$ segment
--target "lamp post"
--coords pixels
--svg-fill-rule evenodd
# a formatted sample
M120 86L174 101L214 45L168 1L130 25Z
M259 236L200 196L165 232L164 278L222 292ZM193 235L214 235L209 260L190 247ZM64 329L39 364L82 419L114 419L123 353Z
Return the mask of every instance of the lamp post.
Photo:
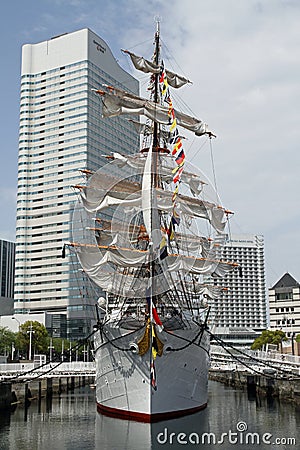
M50 338L50 343L49 348L48 346L50 352L49 355L50 362L52 362L52 353L54 348L53 344L53 340L54 339Z
M12 319L16 320L18 323L18 331L20 331L20 326L21 324L19 320L14 316L12 316Z
M286 314L283 316L286 324L287 334L288 336L291 340L291 345L292 355L294 355L295 354L294 343L295 332L293 331L294 329L293 324L294 326L294 322L293 315L291 314ZM290 331L288 331L288 327L290 327Z
M18 325L18 331L20 334L20 329L21 323L15 316L12 316L12 319L17 321ZM20 352L18 342L17 343L17 356L18 360L20 356ZM13 358L13 354L12 355L12 360ZM14 349L15 351L15 346ZM13 353L13 349L12 352Z
M81 352L83 352L84 362L86 362L86 358L87 352L85 344L84 346L84 350Z
M12 362L14 359L14 355L15 349L14 342L12 342L11 347L11 358Z
M36 333L35 332L32 328L32 320L30 323L30 328L27 332L29 335L29 355L28 359L31 360L32 352L32 334Z
M295 351L294 342L295 334L297 333L293 332L292 332L291 336L292 344L292 355L295 355Z

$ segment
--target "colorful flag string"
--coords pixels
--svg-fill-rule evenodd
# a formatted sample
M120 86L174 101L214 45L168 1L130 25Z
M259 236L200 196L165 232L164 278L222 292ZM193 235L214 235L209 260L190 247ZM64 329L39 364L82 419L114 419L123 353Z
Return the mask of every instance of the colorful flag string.
M171 230L172 228L172 233L169 234L169 241L174 239L174 224L179 225L180 221L175 209L176 203L176 198L178 194L179 189L179 185L181 181L181 177L184 169L185 159L185 154L182 143L182 140L179 134L175 113L170 93L169 87L163 62L162 63L161 71L160 75L159 80L162 98L164 102L168 104L169 130L169 143L172 147L171 152L175 159L176 167L172 170L173 178L173 182L175 186L172 197L173 208L173 212L169 228Z

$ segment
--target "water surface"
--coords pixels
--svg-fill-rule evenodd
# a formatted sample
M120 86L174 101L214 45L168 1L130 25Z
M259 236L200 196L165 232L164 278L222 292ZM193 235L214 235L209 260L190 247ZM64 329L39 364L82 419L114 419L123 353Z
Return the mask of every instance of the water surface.
M193 415L173 420L160 422L152 425L110 418L97 413L95 402L95 391L88 387L76 389L72 392L64 393L51 399L43 399L39 402L34 400L27 409L19 406L11 413L0 413L0 450L130 450L170 449L195 448L212 449L216 448L225 450L234 449L293 449L300 448L300 409L293 405L277 401L277 399L264 399L250 396L245 392L233 389L212 381L209 384L209 403L206 409Z

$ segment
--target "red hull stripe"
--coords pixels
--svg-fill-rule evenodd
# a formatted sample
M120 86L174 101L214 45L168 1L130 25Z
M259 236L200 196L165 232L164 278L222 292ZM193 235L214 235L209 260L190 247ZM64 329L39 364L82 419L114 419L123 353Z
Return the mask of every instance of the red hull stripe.
M207 403L200 406L188 409L172 411L168 412L152 414L141 413L132 411L122 410L105 406L97 403L97 408L98 412L111 417L123 419L128 420L132 420L140 422L151 423L183 416L195 413L207 407Z

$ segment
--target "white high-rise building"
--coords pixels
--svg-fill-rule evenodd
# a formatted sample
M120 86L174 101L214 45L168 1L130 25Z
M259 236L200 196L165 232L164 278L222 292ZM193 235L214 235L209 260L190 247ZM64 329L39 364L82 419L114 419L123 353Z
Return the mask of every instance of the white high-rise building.
M88 28L71 33L62 35L37 44L27 44L23 46L22 53L19 155L16 242L15 298L14 313L29 313L46 312L53 315L52 331L56 336L68 334L72 339L82 337L89 333L95 298L91 298L84 275L78 276L72 257L67 251L65 260L61 257L63 243L71 240L72 213L78 195L72 186L83 183L84 170L96 170L106 163L104 156L116 150L122 154L137 151L139 139L131 123L120 117L108 120L101 117L101 100L91 89L101 89L102 84L112 85L137 94L139 89L138 81L120 67L106 43Z
M267 310L265 280L264 245L264 240L262 235L232 235L230 239L226 244L222 252L222 259L238 263L240 268L222 278L216 280L215 284L221 286L225 289L222 296L218 299L212 302L212 308L211 321L214 326L224 328L223 335L227 332L234 332L234 329L262 330L267 328Z

